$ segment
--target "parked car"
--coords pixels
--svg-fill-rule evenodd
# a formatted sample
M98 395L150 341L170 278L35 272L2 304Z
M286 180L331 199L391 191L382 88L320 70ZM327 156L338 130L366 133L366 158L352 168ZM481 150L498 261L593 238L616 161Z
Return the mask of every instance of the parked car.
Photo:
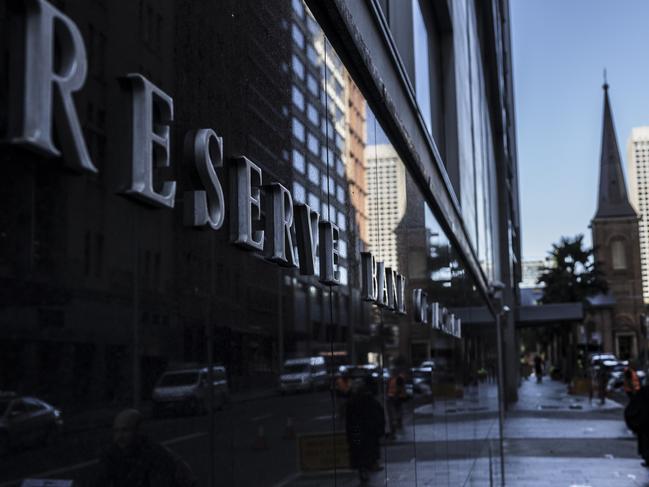
M157 382L152 394L153 406L153 415L158 416L166 412L180 412L188 414L202 414L207 412L209 408L209 390L208 367L191 367L175 370L171 370L164 372ZM229 401L229 389L227 383L225 366L213 366L212 371L214 404L216 409L222 409Z
M423 366L421 367L413 368L411 372L413 388L414 392L419 393L430 393L432 388L433 372L433 367L429 366Z
M418 368L420 369L424 368L428 368L432 370L435 369L436 366L435 361L431 360L426 360L421 363Z
M329 378L324 357L306 357L286 360L283 367L283 372L280 377L279 386L279 391L281 395L288 392L311 391L328 387Z
M589 356L589 360L591 367L599 366L605 361L618 361L616 356L611 353L594 353Z
M339 367L339 373L347 372L352 380L359 378L370 378L376 380L380 380L381 374L380 368L376 365L370 364L365 364L361 365L344 365Z
M53 406L39 399L29 396L23 396L8 392L0 393L0 456L5 455L17 447L25 447L42 445L52 443L63 430L63 420L61 411Z
M628 365L628 361L615 361L609 360L602 363L609 371L609 380L607 386L607 391L613 391L622 388L624 384L624 371ZM636 372L641 385L646 384L646 373L642 370L637 370Z

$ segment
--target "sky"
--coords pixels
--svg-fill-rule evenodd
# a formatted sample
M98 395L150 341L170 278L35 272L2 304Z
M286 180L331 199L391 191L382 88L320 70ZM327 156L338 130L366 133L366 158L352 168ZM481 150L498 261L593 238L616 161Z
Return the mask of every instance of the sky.
M603 108L603 69L607 70L609 93L621 155L626 173L626 145L632 127L649 125L649 0L510 0L515 97L521 213L522 251L524 260L544 258L561 236L585 235L587 244L591 245L589 224L596 210Z

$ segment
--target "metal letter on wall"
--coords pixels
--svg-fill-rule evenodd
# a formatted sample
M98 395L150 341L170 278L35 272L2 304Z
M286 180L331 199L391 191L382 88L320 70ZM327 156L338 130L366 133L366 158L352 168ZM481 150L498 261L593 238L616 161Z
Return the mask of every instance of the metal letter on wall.
M446 307L441 308L439 315L440 317L440 329L445 332L447 332L448 328L447 327L449 317L449 313Z
M377 270L376 261L373 255L369 252L361 252L361 285L362 299L365 301L376 302L378 295Z
M414 318L415 322L419 323L426 324L428 319L428 310L427 293L421 289L413 289L413 308Z
M387 284L385 264L383 261L378 261L376 265L377 283L378 294L377 301L377 305L383 307L387 307L389 302L389 296Z
M264 252L266 258L270 261L286 267L297 267L291 231L291 227L293 223L293 204L291 195L287 188L280 184L275 182L264 186L263 188L266 195L265 200L265 235L266 235Z
M319 213L305 204L296 204L294 207L296 236L298 248L300 275L315 276L316 264L316 253L318 242L318 235Z
M262 250L264 241L264 231L259 229L261 222L261 204L260 197L262 182L262 170L245 156L234 158L230 171L230 236L231 242L247 250Z
M10 142L51 157L57 157L62 154L54 144L52 130L54 113L56 129L66 166L79 171L98 172L90 158L78 117L72 94L83 87L87 73L86 51L81 33L73 21L45 0L25 0L21 8L25 9L24 42L23 50L11 49L12 60L11 65L21 67L11 75L10 84L8 138ZM58 49L55 53L55 43Z
M431 327L434 329L438 329L440 328L439 317L439 303L437 302L432 302L429 307L430 321Z
M320 276L319 280L324 284L331 285L336 285L340 284L340 272L336 269L339 263L339 249L338 245L339 239L339 230L337 226L331 222L324 220L319 223L319 247L320 269Z
M188 226L217 230L223 226L225 209L223 189L215 168L221 168L223 164L223 140L211 129L201 129L196 131L191 131L186 134L184 142L184 160L195 170L204 189L187 191L184 194L184 224Z
M398 300L397 277L397 272L390 267L386 267L385 272L386 272L387 286L388 301L387 306L390 310L397 311L398 309Z
M131 91L132 100L131 153L130 169L126 189L121 192L126 195L153 206L173 208L176 188L176 181L164 181L160 192L155 192L153 177L153 167L164 168L170 165L170 124L173 120L173 99L139 73L129 73L125 79Z
M406 298L405 300L406 281L405 277L401 274L397 274L396 280L397 296L397 313L402 315L406 315Z

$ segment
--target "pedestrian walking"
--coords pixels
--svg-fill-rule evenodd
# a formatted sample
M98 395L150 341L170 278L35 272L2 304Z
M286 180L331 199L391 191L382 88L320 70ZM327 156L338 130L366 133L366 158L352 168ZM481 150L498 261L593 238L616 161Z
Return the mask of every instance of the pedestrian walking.
M543 375L544 361L541 355L537 354L534 359L534 368L535 376L537 380L537 383L541 383Z
M390 429L389 434L389 439L395 439L397 430L401 429L403 425L403 403L407 399L405 379L404 375L396 369L393 369L387 383L387 404L389 424Z
M100 460L99 469L92 487L196 487L196 480L189 466L181 459L165 447L149 440L141 431L142 415L138 410L128 409L119 413L114 420L113 429L113 443L107 450Z
M336 379L335 384L337 411L338 417L341 422L344 420L346 409L346 403L350 394L352 382L349 372L345 368Z
M380 458L380 438L385 434L385 417L383 407L371 392L370 384L364 379L356 379L353 384L350 396L346 406L346 434L349 447L350 464L353 468L358 469L361 482L366 482L369 478L369 471L380 470L379 462Z
M624 414L624 418L628 428L636 434L638 446L638 454L643 460L642 466L649 467L649 414L646 413L649 411L649 386L642 386L635 394L631 395L630 400L625 409Z
M598 396L600 400L600 405L603 405L605 402L609 377L608 369L601 363L598 367L597 372L598 392Z
M641 387L639 377L638 377L636 364L634 362L630 361L628 365L624 370L624 378L623 387L626 394L630 398L634 395L639 391Z

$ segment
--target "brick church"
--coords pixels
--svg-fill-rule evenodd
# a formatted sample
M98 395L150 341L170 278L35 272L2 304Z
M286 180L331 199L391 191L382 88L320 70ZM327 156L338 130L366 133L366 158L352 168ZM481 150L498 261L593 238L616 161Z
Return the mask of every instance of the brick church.
M630 203L627 192L611 109L608 92L609 85L605 83L603 87L604 91L604 107L597 211L591 222L592 236L595 258L609 285L609 294L592 297L586 320L591 336L600 343L603 351L615 353L620 359L633 359L642 358L646 350L646 338L641 326L641 321L646 313L642 293L642 287L638 215Z

